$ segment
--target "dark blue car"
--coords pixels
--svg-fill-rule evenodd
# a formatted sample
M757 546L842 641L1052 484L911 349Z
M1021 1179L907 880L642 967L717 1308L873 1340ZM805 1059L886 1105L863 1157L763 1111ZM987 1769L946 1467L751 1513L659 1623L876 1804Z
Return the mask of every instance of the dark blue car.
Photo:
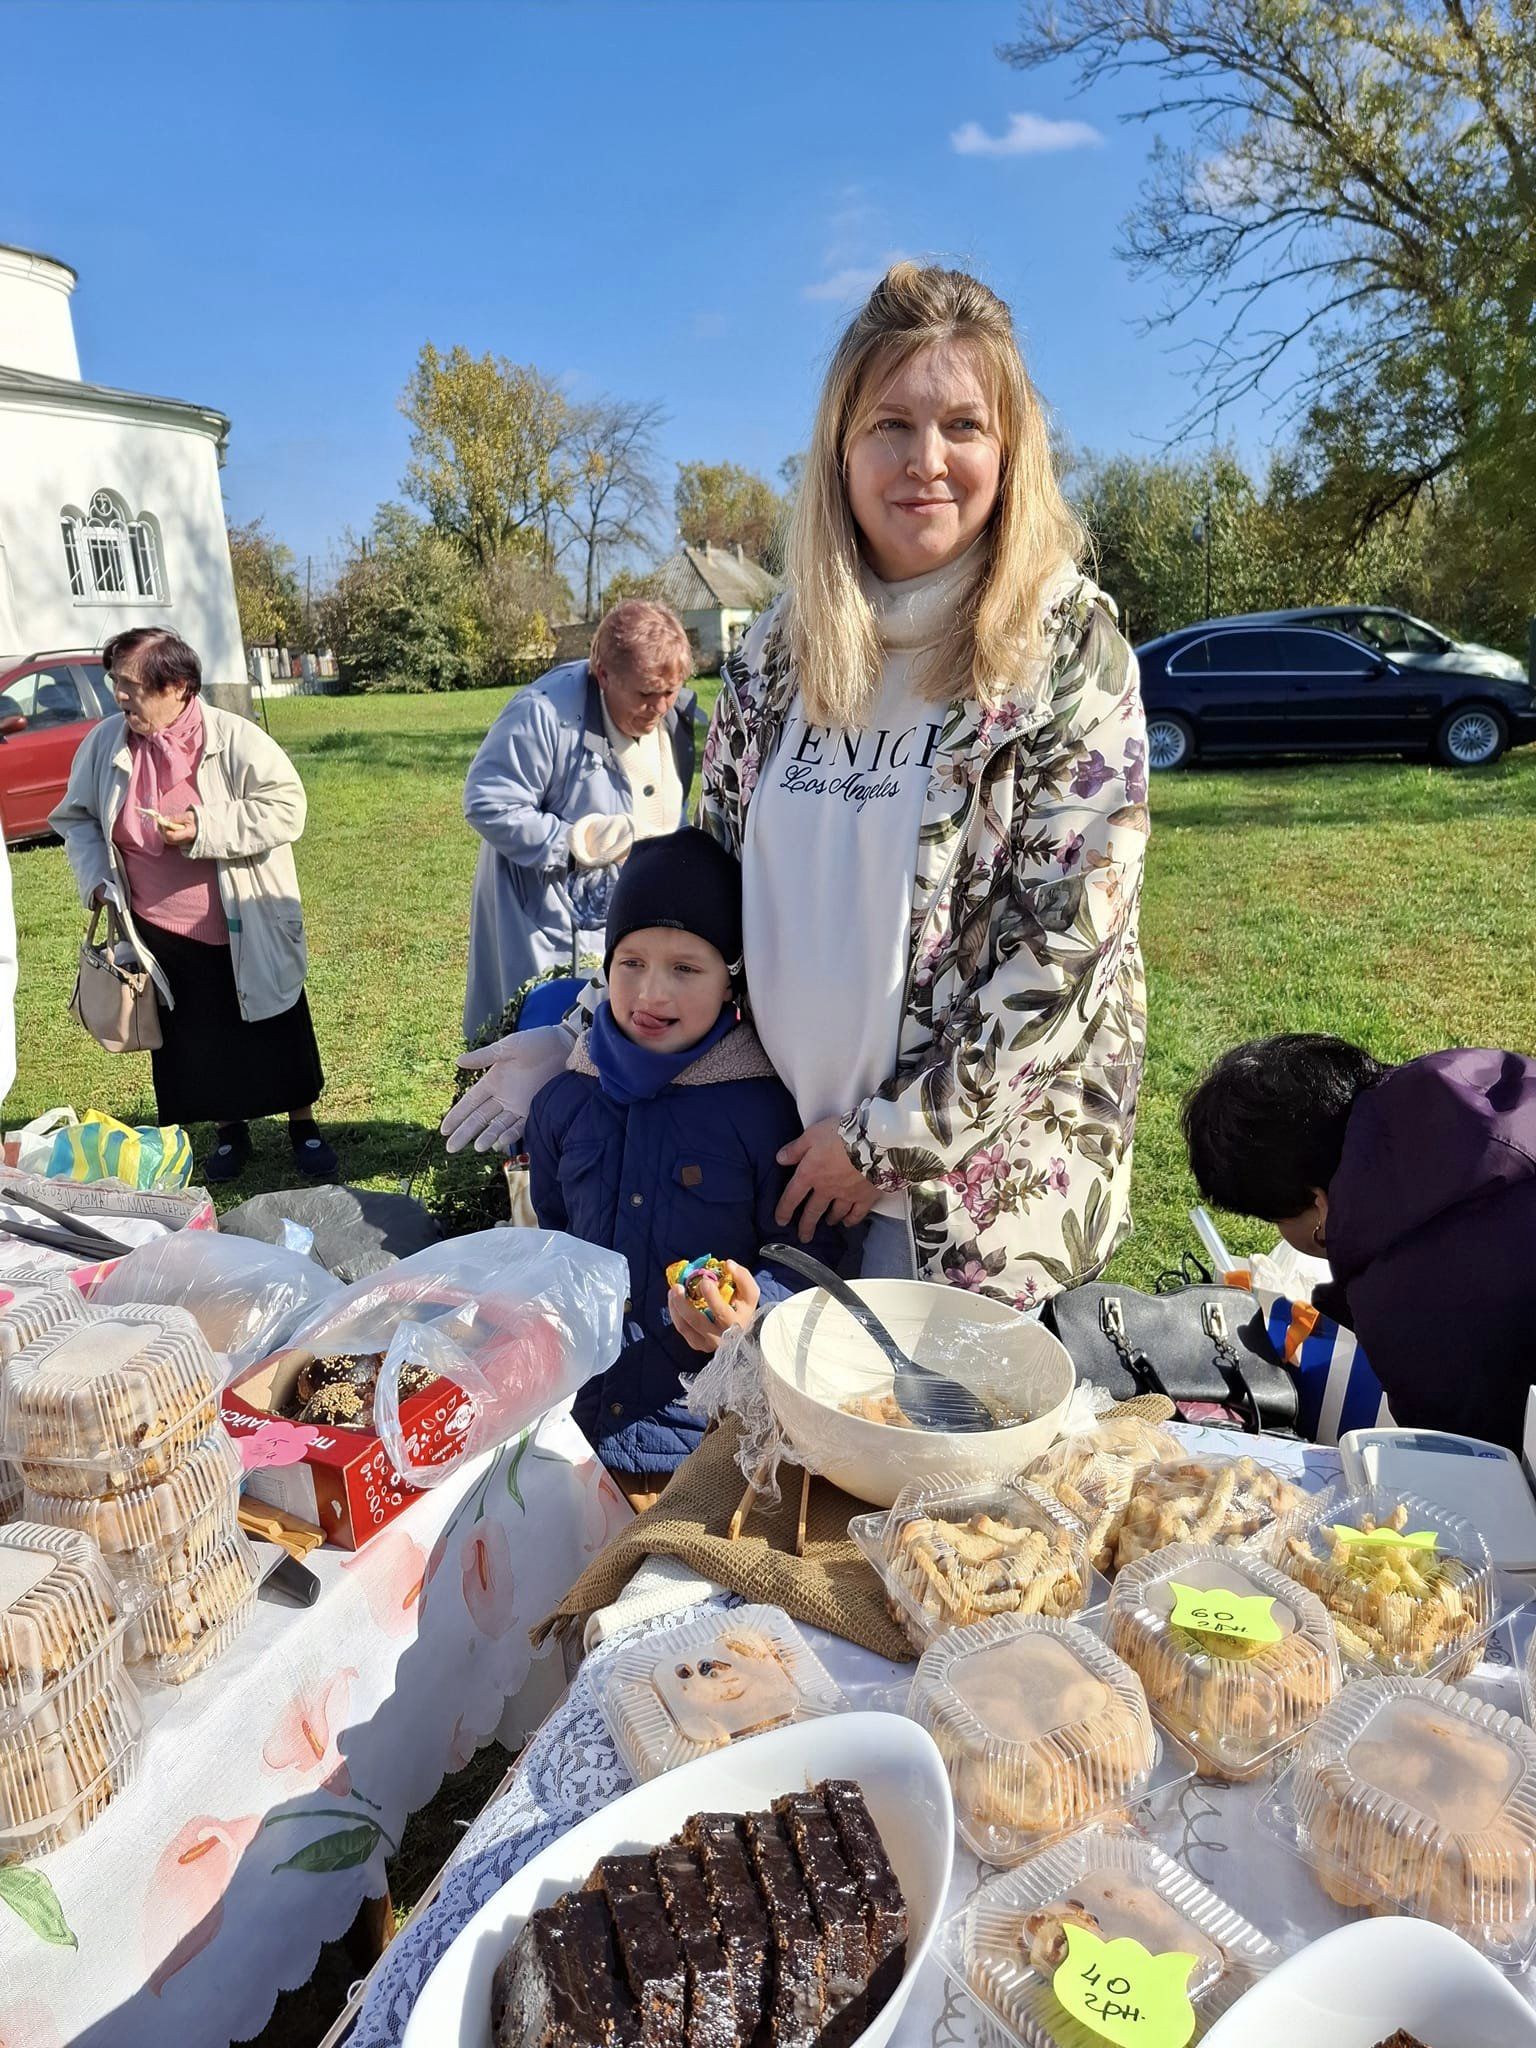
M1495 651L1459 644L1437 630L1382 608L1332 608L1326 611L1269 613L1206 621L1150 641L1137 649L1148 724L1149 761L1156 771L1185 767L1198 758L1267 753L1322 754L1410 753L1465 767L1489 764L1509 747L1536 739L1536 694L1519 663Z

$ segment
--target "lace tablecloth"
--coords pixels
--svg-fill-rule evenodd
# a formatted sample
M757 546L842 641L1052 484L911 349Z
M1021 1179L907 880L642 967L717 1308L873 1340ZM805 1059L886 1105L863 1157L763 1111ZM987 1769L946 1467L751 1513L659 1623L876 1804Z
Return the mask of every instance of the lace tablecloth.
M460 1928L525 1863L570 1827L631 1786L595 1703L591 1679L616 1646L677 1623L675 1615L647 1620L593 1652L564 1700L530 1744L510 1790L478 1817L449 1863L440 1892L429 1909L403 1930L377 1969L347 2048L391 2048L400 2042L419 1989ZM1253 1813L1264 1788L1208 1785L1195 1780L1145 1831L1289 1953L1349 1918L1327 1898L1304 1865L1259 1830ZM896 2034L897 2048L960 2048L1001 2039L930 1958L917 1983ZM854 1706L890 1705L891 1688L911 1676L912 1665L894 1665L813 1628L806 1634ZM1338 1475L1337 1453L1275 1439L1264 1446L1270 1462L1301 1470L1308 1488L1325 1487ZM1496 1639L1476 1687L1516 1712L1521 1705L1506 1640ZM958 1846L948 1911L955 1910L990 1872ZM1228 1433L1183 1428L1192 1449L1231 1450ZM1536 1982L1521 1980L1535 2004Z
M379 1896L403 1823L491 1736L530 1668L529 1630L630 1513L567 1411L554 1411L537 1429L420 1498L359 1553L317 1552L322 1595L307 1611L262 1595L254 1622L220 1662L179 1692L155 1694L139 1778L78 1841L24 1869L0 1870L0 2048L224 2048L263 2029L278 1993L308 1981L324 1943L343 1934L366 1896Z

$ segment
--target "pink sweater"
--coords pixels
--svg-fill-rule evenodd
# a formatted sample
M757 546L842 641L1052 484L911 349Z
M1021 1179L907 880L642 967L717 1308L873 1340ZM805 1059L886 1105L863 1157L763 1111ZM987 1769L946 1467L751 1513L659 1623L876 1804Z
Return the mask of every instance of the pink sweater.
M200 701L194 695L170 728L151 736L129 735L131 762L128 790L111 835L126 868L133 916L206 945L227 945L228 929L218 889L218 869L215 860L189 857L181 847L167 847L153 818L142 815L141 807L177 816L197 804L195 774L204 752L204 725Z

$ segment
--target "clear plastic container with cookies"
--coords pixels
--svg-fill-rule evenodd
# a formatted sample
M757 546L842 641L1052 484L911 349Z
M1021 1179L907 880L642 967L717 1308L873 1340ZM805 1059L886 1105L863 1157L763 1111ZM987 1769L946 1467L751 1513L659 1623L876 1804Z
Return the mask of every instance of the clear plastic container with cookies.
M176 1586L237 1531L242 1469L240 1454L222 1426L217 1426L162 1477L123 1492L84 1498L58 1498L28 1486L23 1512L30 1521L81 1531L96 1543L109 1570L122 1585L152 1593Z
M19 1468L4 1459L0 1459L0 1527L15 1519L21 1508L24 1495L24 1482Z
M1226 1782L1241 1782L1260 1774L1280 1750L1295 1741L1339 1694L1343 1680L1332 1627L1320 1601L1268 1562L1228 1546L1186 1544L1167 1547L1128 1566L1115 1581L1105 1619L1105 1640L1141 1678L1154 1717L1194 1753L1200 1775Z
M0 1864L29 1861L73 1841L134 1780L140 1760L144 1721L137 1692L115 1652L96 1659L88 1671L94 1683L77 1698L80 1680L62 1690L0 1738Z
M7 1364L0 1386L0 1452L21 1465L28 1485L56 1497L85 1498L131 1490L164 1476L216 1425L223 1372L197 1325L186 1311L172 1307L130 1306L98 1311L86 1305L79 1317L36 1339Z
M1260 1820L1309 1860L1328 1895L1342 1906L1430 1919L1450 1928L1501 1967L1524 1969L1536 1953L1536 1733L1521 1719L1436 1679L1399 1676L1355 1679L1301 1741L1293 1763L1260 1809Z
M1082 1524L1048 1497L1018 1479L979 1483L958 1478L916 1481L902 1492L890 1511L854 1517L848 1532L883 1581L891 1613L919 1653L942 1633L1002 1614L1075 1615L1093 1603L1095 1580L1087 1558L1087 1533Z
M43 1705L55 1705L66 1718L100 1685L104 1661L119 1654L126 1619L123 1601L94 1544L81 1534L16 1520L0 1529L0 1740L18 1730Z
M1271 1557L1287 1535L1304 1523L1313 1508L1313 1499L1288 1476L1247 1455L1189 1456L1153 1465L1138 1477L1116 1536L1114 1564L1117 1572L1142 1557L1174 1543L1208 1543L1249 1548Z
M1317 1595L1331 1616L1345 1668L1355 1675L1435 1675L1450 1683L1476 1667L1483 1642L1502 1612L1495 1569L1486 1542L1472 1524L1415 1496L1379 1489L1345 1496L1333 1494L1316 1506L1302 1529L1285 1537L1276 1560L1295 1581Z
M925 1650L912 1683L906 1711L929 1730L945 1760L952 1785L959 1833L978 1857L1003 1865L1017 1862L1053 1838L1100 1818L1115 1817L1190 1774L1186 1753L1157 1735L1140 1679L1092 1630L1075 1621L1008 1615L949 1632Z
M71 1282L61 1279L50 1285L30 1288L16 1294L0 1315L0 1367L49 1331L79 1318L84 1305L83 1298Z
M181 1685L199 1674L234 1643L254 1615L262 1571L253 1547L238 1526L131 1618L125 1639L129 1664L145 1678L161 1685Z
M1113 1570L1116 1537L1137 1480L1155 1464L1186 1458L1186 1448L1167 1430L1134 1415L1110 1415L1088 1430L1065 1437L1026 1467L1023 1478L1052 1498L1083 1525L1088 1535L1088 1555L1095 1569L1106 1574Z
M846 1699L789 1617L775 1606L759 1605L714 1612L619 1648L594 1680L599 1707L632 1779L639 1783L757 1732L845 1709Z
M1193 2011L1195 2041L1282 1956L1273 1943L1178 1863L1129 1828L1094 1825L987 1882L941 1929L937 1953L947 1974L1024 2048L1101 2048L1103 2037L1057 1996L1062 1971L1082 1977L1093 1966L1072 1934L1079 1929L1105 1943L1133 1939L1153 1958L1190 1958L1187 1969L1172 1971L1174 1995L1182 1992Z

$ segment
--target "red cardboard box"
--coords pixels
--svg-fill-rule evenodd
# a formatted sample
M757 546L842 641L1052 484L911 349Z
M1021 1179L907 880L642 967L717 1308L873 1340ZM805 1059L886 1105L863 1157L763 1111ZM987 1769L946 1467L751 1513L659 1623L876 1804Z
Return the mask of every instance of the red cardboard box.
M291 1422L275 1412L289 1400L309 1352L284 1352L256 1366L225 1390L221 1398L223 1423L238 1447L247 1473L247 1490L252 1496L322 1527L329 1543L355 1550L391 1521L419 1492L397 1473L381 1439L371 1430L318 1427ZM401 1404L401 1415L417 1463L448 1463L458 1454L458 1433L452 1424L467 1398L453 1382L441 1378Z

